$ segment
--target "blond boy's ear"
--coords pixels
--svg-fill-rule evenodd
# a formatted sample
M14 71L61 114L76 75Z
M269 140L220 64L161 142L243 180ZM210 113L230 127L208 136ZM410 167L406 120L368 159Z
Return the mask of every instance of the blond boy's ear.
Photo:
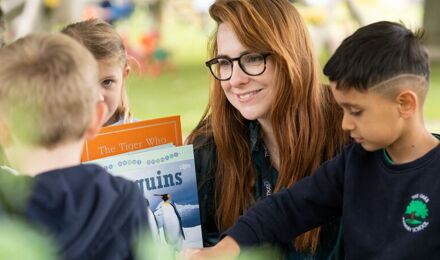
M107 107L103 101L99 101L96 106L95 113L85 133L85 138L87 139L91 139L95 137L96 135L100 130L102 126L105 122L105 119L108 112L108 108Z
M419 102L418 97L416 93L410 90L404 90L406 91L402 91L397 97L396 100L399 104L399 112L401 117L404 118L409 118L413 116L416 112L418 109L418 104Z

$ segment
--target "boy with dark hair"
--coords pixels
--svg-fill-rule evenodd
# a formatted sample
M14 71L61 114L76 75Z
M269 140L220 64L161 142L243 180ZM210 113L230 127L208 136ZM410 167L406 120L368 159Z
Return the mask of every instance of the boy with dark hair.
M15 176L0 169L0 193L1 211L7 215L21 216L48 233L56 242L63 259L133 259L133 248L135 239L147 226L147 205L139 190L134 183L118 177L111 176L102 168L96 165L79 165L84 140L95 135L102 124L107 111L105 105L100 99L98 81L98 65L91 53L70 37L60 34L37 34L22 38L0 49L0 144L3 148L11 166L24 176ZM6 185L16 182L5 181L14 177L24 185L29 184L29 194L21 208L14 202L15 196L9 196L15 191Z
M270 243L287 243L299 234L342 216L345 248L347 259L430 259L440 256L440 240L436 239L440 234L440 176L440 141L425 128L423 117L423 105L428 88L429 66L428 56L420 41L420 37L399 24L390 22L378 22L361 28L343 42L325 66L324 73L329 77L333 94L344 113L342 128L348 131L355 142L347 146L341 154L326 163L313 175L305 178L295 185L269 197L252 208L226 233L226 237L214 248L195 253L195 257L203 258L228 252L233 256L238 254L241 247Z

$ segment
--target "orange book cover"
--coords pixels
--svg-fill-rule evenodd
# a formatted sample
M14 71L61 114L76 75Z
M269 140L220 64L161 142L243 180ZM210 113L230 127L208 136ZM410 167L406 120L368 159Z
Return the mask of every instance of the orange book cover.
M124 153L134 151L168 143L172 143L176 146L182 145L182 136L181 131L180 116L172 116L135 122L121 125L105 127L101 129L100 133L93 139L86 141L82 152L81 161L83 162Z

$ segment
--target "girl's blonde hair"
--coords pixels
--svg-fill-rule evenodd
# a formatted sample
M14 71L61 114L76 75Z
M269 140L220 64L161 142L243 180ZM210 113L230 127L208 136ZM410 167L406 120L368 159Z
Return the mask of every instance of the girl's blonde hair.
M323 88L319 82L318 68L312 48L312 44L306 26L297 10L286 0L217 0L210 8L210 15L218 24L227 23L234 31L241 43L252 52L270 52L274 65L274 75L275 101L270 110L273 131L279 148L280 166L275 191L293 184L314 172L322 162L333 157L342 147L347 139L340 126L342 115L331 95L329 88ZM189 135L188 142L192 143L198 136L207 135L213 137L216 149L215 203L217 224L221 231L230 227L247 208L254 203L255 172L252 160L246 119L227 100L219 81L213 79L211 83L209 102L199 126ZM295 249L315 252L319 239L319 227L298 237L294 241ZM209 47L211 57L217 57L217 30L212 36Z
M118 58L122 66L128 66L128 59L126 50L121 37L110 24L100 19L90 19L81 22L70 24L62 30L62 33L67 34L81 43L89 50L98 61L111 58ZM124 123L132 121L132 115L130 111L127 93L125 85L124 84L121 94L121 101L117 109L110 119L117 121L122 117L124 119Z

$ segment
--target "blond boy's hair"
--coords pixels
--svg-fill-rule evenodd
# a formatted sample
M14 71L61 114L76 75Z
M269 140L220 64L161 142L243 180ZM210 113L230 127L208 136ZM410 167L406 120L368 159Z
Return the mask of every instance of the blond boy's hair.
M20 39L0 49L0 123L4 123L11 133L20 142L24 144L43 147L50 149L67 142L81 140L91 120L99 98L98 77L98 70L97 63L90 52L76 41L67 36L60 34L33 34Z

